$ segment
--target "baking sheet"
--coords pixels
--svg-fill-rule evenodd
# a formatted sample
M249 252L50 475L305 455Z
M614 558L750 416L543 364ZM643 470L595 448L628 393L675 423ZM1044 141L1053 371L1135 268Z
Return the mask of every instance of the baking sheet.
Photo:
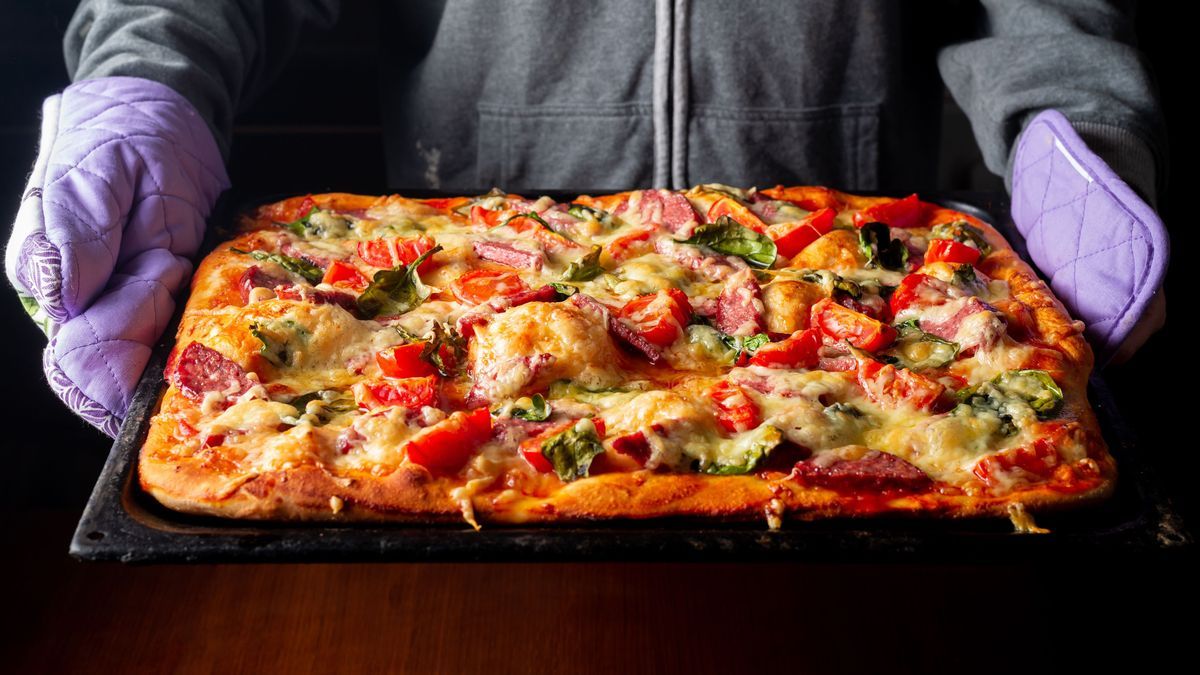
M779 531L768 531L765 521L723 524L677 519L529 527L486 526L478 532L466 525L269 523L190 516L165 509L137 486L137 456L164 385L162 374L173 340L173 326L152 357L71 542L70 553L80 559L138 562L425 561L588 561L611 560L668 561L894 561L961 562L1036 560L1067 557L1168 555L1190 547L1193 540L1148 467L1140 459L1135 435L1118 412L1111 392L1099 377L1092 377L1088 391L1107 443L1118 464L1119 480L1114 497L1096 507L1038 515L1038 524L1052 531L1044 535L1017 535L1006 519L924 520L900 517L849 518L806 522L789 518ZM1003 195L971 193L926 193L922 197L975 215L994 224L1024 256L1023 242L1008 219L1008 201ZM246 205L273 201L279 197L242 201L228 194L213 223L228 223ZM551 197L566 198L588 191L546 191ZM427 191L396 190L410 196L445 196ZM212 227L212 244L225 237Z

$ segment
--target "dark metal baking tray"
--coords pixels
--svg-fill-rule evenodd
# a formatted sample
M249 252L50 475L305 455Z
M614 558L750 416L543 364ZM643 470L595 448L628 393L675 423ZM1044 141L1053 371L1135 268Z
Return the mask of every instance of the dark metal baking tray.
M165 509L138 487L137 456L163 388L162 370L172 342L173 329L156 350L139 385L126 420L114 444L71 542L70 553L80 559L140 562L409 561L574 561L625 560L658 561L908 561L941 562L1027 561L1074 557L1167 555L1191 548L1193 540L1151 471L1139 455L1136 438L1115 407L1112 393L1100 378L1092 377L1088 392L1121 475L1113 498L1096 507L1038 515L1038 523L1052 531L1050 535L1019 535L1005 519L924 520L899 517L813 521L788 520L780 531L768 531L765 522L723 523L677 519L529 527L486 526L478 532L465 525L273 523L190 516ZM930 193L924 198L974 214L996 225L1023 254L1023 242L1009 220L1007 199L1000 195L972 193ZM248 205L232 196L213 221L227 224L239 209L228 204ZM399 190L403 195L438 196L427 191ZM546 191L560 197L584 192Z

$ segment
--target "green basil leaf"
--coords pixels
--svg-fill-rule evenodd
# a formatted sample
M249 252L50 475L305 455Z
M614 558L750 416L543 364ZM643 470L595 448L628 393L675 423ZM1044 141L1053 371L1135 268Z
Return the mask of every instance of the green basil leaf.
M877 360L883 360L914 371L918 371L945 366L954 361L958 354L960 347L957 343L945 340L925 332L919 326L918 320L914 319L895 325L899 335L895 343L885 351L876 356Z
M887 270L904 271L907 265L908 257L908 249L901 240L891 238L888 226L882 223L874 222L863 225L859 230L859 248L867 260L866 267L871 268L882 268Z
M719 333L719 338L724 345L733 352L732 363L736 364L741 361L743 356L747 357L752 355L762 346L769 343L771 338L766 334L757 334L749 336L731 336L723 333Z
M304 260L276 253L271 253L259 250L247 251L235 248L229 249L236 254L247 255L256 260L275 263L286 270L299 275L312 284L318 284L324 276L324 271L319 267Z
M541 394L535 394L531 399L531 406L527 409L514 407L511 411L511 416L520 419L528 421L539 422L544 421L550 417L552 411L551 407Z
M961 404L952 412L959 415L968 414L983 417L993 416L999 419L999 433L1008 436L1018 433L1018 420L1027 420L1031 417L1044 420L1053 417L1061 407L1063 399L1062 391L1047 372L1040 370L1016 370L1003 372L991 380L960 390L956 395Z
M748 433L750 436L739 439L732 439L725 443L737 443L734 447L725 449L719 460L706 463L702 460L700 470L705 473L715 475L740 475L750 473L756 469L769 454L782 440L782 432L772 425L764 425Z
M830 270L805 270L800 273L801 280L811 283L821 285L828 296L833 297L839 292L855 299L861 299L863 292L862 287L855 282L844 278Z
M514 220L521 218L529 218L534 220L540 224L545 229L552 232L555 232L546 221L535 212L530 211L530 212L519 213L509 217L495 227L502 227L507 225Z
M550 282L549 285L557 292L560 297L560 300L570 297L579 291L578 287L569 284L558 282Z
M314 206L305 214L296 220L289 223L284 224L284 226L298 236L305 237L309 229L309 219L318 209Z
M565 431L552 437L543 443L541 453L553 466L555 472L561 480L568 482L587 476L591 464L595 457L603 453L604 449L598 437L594 424L589 419L583 419Z
M603 223L611 222L611 216L607 212L580 204L576 203L570 203L567 210L570 215L580 220L592 220Z
M752 266L765 269L773 265L777 255L776 245L767 235L757 233L743 226L728 216L722 216L714 223L701 224L689 239L682 243L707 247L719 253L740 257Z
M297 418L307 413L308 404L312 401L318 401L322 403L318 412L313 415L317 418L315 426L321 426L326 424L338 415L356 410L357 408L353 398L340 391L332 390L319 390L298 396L287 403L297 409Z
M930 239L944 239L951 240L961 243L971 245L979 250L982 256L986 256L992 249L985 236L981 230L965 221L953 221L955 222L939 224L933 227L930 235Z
M429 297L430 292L421 282L417 269L427 258L442 249L442 245L436 245L408 265L376 272L371 282L356 301L359 314L365 318L374 318L381 315L390 316L403 314L419 306Z
M291 320L285 319L273 321L266 325L255 323L250 324L249 330L252 335L262 343L259 352L267 361L278 367L285 367L291 365L293 349L298 343L302 345L307 339L309 335L308 331L302 326Z
M578 260L570 263L561 277L562 281L572 281L579 282L588 281L603 273L605 269L599 264L602 248L597 245L591 248L590 252Z
M548 387L548 398L553 399L572 399L582 403L595 404L611 394L628 393L632 389L622 388L611 388L589 389L569 380L557 380Z
M466 340L451 326L442 322L435 322L431 333L426 340L419 357L434 366L443 377L454 377L465 363L466 351ZM451 363L447 363L442 353L442 347L446 347L452 355Z
M1011 396L1019 398L1027 403L1036 411L1039 418L1046 419L1056 414L1063 404L1063 392L1047 371L1041 370L1012 370L999 374L992 382L1000 389Z

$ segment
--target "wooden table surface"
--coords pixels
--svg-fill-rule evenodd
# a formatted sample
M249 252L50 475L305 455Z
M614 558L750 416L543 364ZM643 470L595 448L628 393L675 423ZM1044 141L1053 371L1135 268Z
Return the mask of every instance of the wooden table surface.
M77 513L56 510L6 518L4 617L0 656L8 672L298 673L363 672L465 673L870 672L1042 672L1055 662L1070 666L1129 650L1147 664L1190 642L1198 594L1188 562L1004 566L645 564L366 564L134 566L77 562L65 553Z

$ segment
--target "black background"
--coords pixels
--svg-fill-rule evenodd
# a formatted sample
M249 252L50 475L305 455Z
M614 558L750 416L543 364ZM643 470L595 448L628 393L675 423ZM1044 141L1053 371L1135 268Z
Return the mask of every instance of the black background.
M906 607L897 607L886 583L878 583L878 592L853 591L854 602L888 613L898 612L930 626L910 636L929 651L956 619L935 609L994 607L1008 597L1026 606L1002 618L1017 623L1036 617L1031 629L1048 631L1022 644L1039 655L1055 652L1066 661L1124 651L1152 661L1185 649L1184 628L1195 625L1195 586L1183 561L1144 560L1062 568L1049 561L1030 561L1029 566L955 569L953 589L942 586L935 568L907 568L897 576L930 584L930 605L922 611L920 594L904 591ZM57 583L49 573L39 576L28 560L62 566L71 530L105 457L110 441L66 411L44 383L40 363L44 338L24 314L13 293L0 293L0 354L5 360L0 406L6 417L0 451L0 508L5 526L0 564L6 565L3 621L23 622L26 630L0 631L0 645L20 655L31 639L30 625L53 631L55 612L36 588ZM229 168L234 184L250 194L329 188L371 193L386 190L379 115L377 66L372 59L380 36L375 7L365 3L347 3L343 19L332 33L308 38L273 90L239 116ZM1189 22L1169 3L1143 3L1138 16L1139 44L1155 76L1168 125L1171 170L1158 208L1172 236L1173 263L1168 275L1169 324L1129 363L1106 372L1121 406L1141 437L1143 453L1156 465L1179 507L1194 523L1197 443L1194 324L1194 271L1188 268L1197 241L1192 213L1194 131L1185 98L1195 79ZM10 223L35 154L41 99L69 84L61 55L61 36L75 4L66 1L2 2L0 8L5 37L0 45L0 222ZM1002 189L1002 184L982 168L963 115L946 100L940 189ZM1019 640L1015 627L980 632L989 661ZM1048 642L1065 634L1077 636L1073 654L1061 653ZM875 577L892 575L895 568L857 567L845 575ZM1116 589L1110 602L1087 599L1095 587ZM333 83L342 96L306 96ZM73 575L88 575L88 565L71 562L66 569ZM947 654L965 655L972 647L950 643ZM1064 600L1064 595L1081 598L1082 606ZM736 602L736 595L722 593L723 602ZM34 576L15 581L14 572Z

